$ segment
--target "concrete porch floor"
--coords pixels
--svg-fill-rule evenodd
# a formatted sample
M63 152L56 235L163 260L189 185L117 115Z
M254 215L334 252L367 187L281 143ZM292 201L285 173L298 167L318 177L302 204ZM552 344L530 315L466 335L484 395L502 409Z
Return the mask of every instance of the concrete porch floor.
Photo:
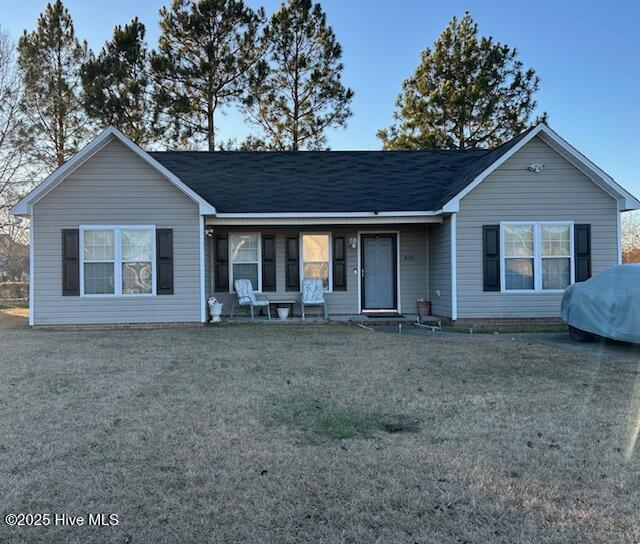
M339 315L329 316L328 322L324 320L321 314L306 315L304 322L300 316L295 316L282 320L272 314L272 318L270 321L266 315L257 315L253 321L250 316L239 316L235 314L233 318L223 315L221 323L262 323L269 324L320 323L324 322L352 324L361 324L367 326L395 325L400 324L415 324L417 321L417 315L408 315L385 317L372 317L360 314L348 315ZM441 326L441 319L435 316L429 316L427 319L423 318L421 322L425 325L438 327Z

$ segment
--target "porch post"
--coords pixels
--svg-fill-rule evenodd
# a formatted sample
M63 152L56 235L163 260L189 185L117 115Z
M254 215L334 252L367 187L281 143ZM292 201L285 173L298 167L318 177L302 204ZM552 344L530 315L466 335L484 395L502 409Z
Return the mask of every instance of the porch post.
M452 321L457 320L457 244L456 233L457 213L452 213L450 221L451 233L450 232L451 262L451 317Z
M205 226L204 215L200 214L199 217L199 260L200 280L200 304L201 312L200 319L202 323L206 323L206 307L205 270L205 239L204 241L205 233Z

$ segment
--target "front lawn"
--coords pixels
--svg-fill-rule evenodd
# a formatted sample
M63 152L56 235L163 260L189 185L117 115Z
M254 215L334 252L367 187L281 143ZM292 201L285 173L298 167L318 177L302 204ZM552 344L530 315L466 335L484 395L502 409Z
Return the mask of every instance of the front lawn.
M61 543L205 542L440 543L638 542L640 538L640 455L628 446L640 419L640 385L636 386L637 368L601 359L595 346L593 355L508 336L403 336L367 331L353 325L249 325L159 330L61 331L6 328L0 331L0 510L5 513L118 513L120 523L114 527L7 527L0 519L0 542Z

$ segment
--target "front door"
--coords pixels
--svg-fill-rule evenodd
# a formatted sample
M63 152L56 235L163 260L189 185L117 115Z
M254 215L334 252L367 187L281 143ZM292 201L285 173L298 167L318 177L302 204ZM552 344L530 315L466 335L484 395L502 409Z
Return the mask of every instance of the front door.
M362 310L397 310L397 234L366 234L361 236L361 294Z

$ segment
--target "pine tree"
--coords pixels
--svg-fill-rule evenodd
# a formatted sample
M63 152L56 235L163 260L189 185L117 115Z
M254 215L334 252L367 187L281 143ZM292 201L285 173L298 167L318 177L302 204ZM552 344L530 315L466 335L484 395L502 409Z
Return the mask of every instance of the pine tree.
M284 5L273 15L265 32L265 40L269 45L268 60L263 60L253 72L245 105L248 119L262 129L263 138L257 140L262 147L282 150L321 149L326 147L326 130L344 125L351 114L350 105L354 92L343 85L341 78L344 66L341 61L342 50L331 27L327 25L326 16L319 4L312 4L311 0L289 0L288 4Z
M423 51L421 61L414 75L403 82L403 90L397 100L394 125L377 133L386 149L409 149L432 148L459 149L497 146L531 126L531 117L537 105L533 97L539 88L540 79L532 69L525 70L516 50L497 42L490 37L479 37L477 25L467 11L461 20L454 17L432 47ZM545 114L534 123L547 119Z
M111 125L116 127L139 145L145 145L151 138L150 89L148 57L145 40L145 26L136 18L123 27L115 26L112 40L106 43L97 57L92 56L82 67L83 104L87 115L104 127Z
M262 9L256 12L244 5L243 0L174 0L170 9L164 8L160 9L162 33L160 37L158 51L152 52L151 61L155 82L156 119L166 132L169 140L182 147L205 141L210 152L215 149L215 116L219 109L238 100L245 91L247 73L261 58L263 51L259 43L259 35L264 16Z
M39 16L36 30L29 33L25 30L18 43L19 65L24 87L24 96L22 107L30 131L36 138L36 143L33 147L33 156L49 168L57 168L77 151L87 135L87 120L82 107L80 96L81 85L80 78L81 64L88 58L88 48L86 42L80 43L76 37L71 16L60 0L48 5L43 13Z

